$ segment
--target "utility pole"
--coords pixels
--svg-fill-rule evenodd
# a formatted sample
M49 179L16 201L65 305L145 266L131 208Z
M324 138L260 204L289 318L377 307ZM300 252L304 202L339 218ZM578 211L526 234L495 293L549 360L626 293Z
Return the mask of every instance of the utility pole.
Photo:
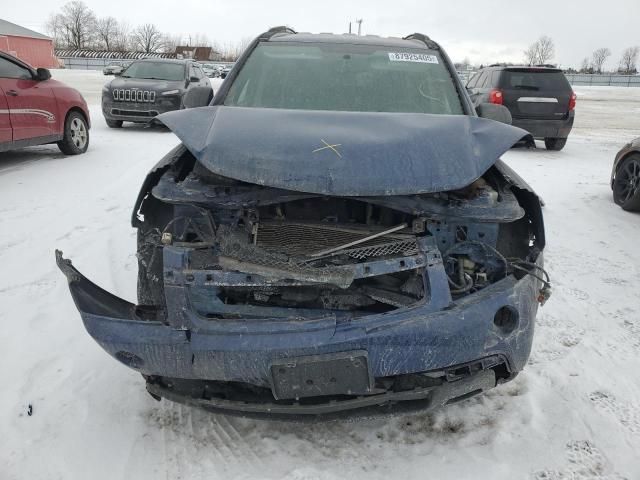
M349 29L348 31L350 35L352 32L352 22L349 22Z
M358 36L362 35L361 34L361 27L363 20L364 19L359 19L355 22L358 23Z

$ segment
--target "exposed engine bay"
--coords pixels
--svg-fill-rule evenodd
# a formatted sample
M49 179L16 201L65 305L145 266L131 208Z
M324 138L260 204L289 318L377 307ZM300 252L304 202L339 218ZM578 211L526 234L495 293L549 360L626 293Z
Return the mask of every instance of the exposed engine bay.
M209 318L219 318L315 316L331 311L345 318L390 311L420 303L438 287L424 271L441 261L451 301L483 289L510 274L543 276L535 265L541 241L531 217L521 205L517 193L526 203L526 192L516 189L494 168L463 190L407 196L364 197L337 197L288 191L241 182L210 173L183 148L179 160L165 169L138 212L144 221L139 223L140 303L162 306L165 302L163 282L175 282L162 269L168 253L177 248L190 273L183 280L190 284L191 303L200 314ZM541 293L541 302L548 293L546 286Z

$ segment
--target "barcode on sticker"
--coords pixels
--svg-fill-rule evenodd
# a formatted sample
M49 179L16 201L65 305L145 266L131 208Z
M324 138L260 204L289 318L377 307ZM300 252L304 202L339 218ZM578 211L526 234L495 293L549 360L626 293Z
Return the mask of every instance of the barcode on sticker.
M437 57L434 55L426 54L410 53L392 52L388 52L388 54L390 61L416 62L423 63L439 64Z

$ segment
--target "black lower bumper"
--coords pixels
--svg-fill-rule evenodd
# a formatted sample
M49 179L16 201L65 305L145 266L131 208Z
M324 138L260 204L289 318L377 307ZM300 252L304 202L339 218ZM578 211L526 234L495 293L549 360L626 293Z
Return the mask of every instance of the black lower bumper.
M533 137L538 139L551 138L568 138L573 126L575 116L574 112L570 112L566 118L556 120L552 119L544 119L524 118L514 117L512 121L512 125L523 129L529 132Z
M159 377L147 377L147 391L158 400L162 398L175 402L198 407L217 413L253 418L286 419L298 421L307 420L339 418L345 416L369 417L374 416L433 409L458 402L494 388L496 384L515 378L515 374L506 374L505 366L497 357L431 374L443 374L437 384L400 391L387 390L373 395L336 396L318 397L285 401L276 400L267 392L228 382L217 385L197 380L171 379ZM467 375L443 381L454 372L467 371Z

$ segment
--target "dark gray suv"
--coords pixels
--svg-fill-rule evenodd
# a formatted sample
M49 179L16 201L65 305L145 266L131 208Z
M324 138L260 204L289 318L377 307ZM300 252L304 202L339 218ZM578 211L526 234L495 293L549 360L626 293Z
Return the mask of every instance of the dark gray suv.
M544 66L505 66L493 65L478 71L468 82L466 86L472 100L476 106L486 102L502 105L508 108L512 116L512 124L530 132L534 138L544 140L546 148L550 150L561 150L565 145L574 122L575 112L576 96L561 69Z
M107 125L112 128L121 128L124 121L140 123L147 123L154 119L159 114L184 108L183 98L186 92L197 87L200 91L200 106L207 105L214 95L208 79L198 64L190 60L152 59L145 59L131 64L111 81L103 87L102 96L102 109Z

